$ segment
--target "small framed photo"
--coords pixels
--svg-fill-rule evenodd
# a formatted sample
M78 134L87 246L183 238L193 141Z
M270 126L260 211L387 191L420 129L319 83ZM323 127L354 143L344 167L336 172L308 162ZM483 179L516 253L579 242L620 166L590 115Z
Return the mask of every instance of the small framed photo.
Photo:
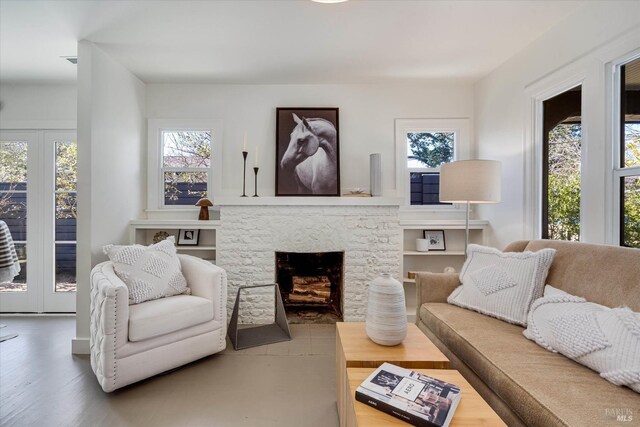
M178 240L177 244L183 246L197 246L199 238L199 229L180 229L179 232Z
M429 241L429 251L445 251L446 249L445 237L444 230L423 230L424 238Z

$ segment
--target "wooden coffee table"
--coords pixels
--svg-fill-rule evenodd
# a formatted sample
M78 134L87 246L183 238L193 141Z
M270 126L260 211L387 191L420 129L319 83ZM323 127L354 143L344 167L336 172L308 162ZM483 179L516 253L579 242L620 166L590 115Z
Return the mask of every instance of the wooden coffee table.
M366 333L364 322L341 322L336 324L336 367L337 401L341 427L347 426L347 416L352 406L349 395L349 385L347 374L348 368L370 368L369 371L379 367L382 363L387 362L406 368L417 369L450 369L449 359L433 344L415 324L408 324L407 338L400 345L391 347L378 345L369 339Z
M462 376L458 371L437 369L414 369L418 372L456 385L461 388L461 400L452 419L450 427L462 426L466 427L481 426L502 426L506 425L477 392ZM346 417L345 427L409 426L407 423L360 402L355 400L355 390L376 368L347 368L350 403Z

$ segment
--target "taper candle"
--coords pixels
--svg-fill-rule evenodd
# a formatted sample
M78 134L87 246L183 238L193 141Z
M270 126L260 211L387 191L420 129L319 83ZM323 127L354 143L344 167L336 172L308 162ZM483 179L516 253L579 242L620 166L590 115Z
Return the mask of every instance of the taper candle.
M259 148L260 147L256 146L256 155L254 165L254 167L258 167L259 165Z
M247 132L245 129L244 134L244 140L243 151L247 151Z

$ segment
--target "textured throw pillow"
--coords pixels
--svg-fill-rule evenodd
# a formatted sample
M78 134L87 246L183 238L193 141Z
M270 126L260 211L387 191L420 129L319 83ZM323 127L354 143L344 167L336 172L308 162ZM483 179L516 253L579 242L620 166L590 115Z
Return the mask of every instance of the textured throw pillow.
M562 354L589 368L599 372L601 377L619 386L627 386L640 394L640 313L635 313L628 308L612 308L588 302L583 298L572 295L557 289L553 288L545 291L546 296L534 301L528 317L528 328L523 332L526 337L548 350Z
M189 294L191 289L187 287L186 279L181 272L181 267L175 246L175 238L171 236L165 240L149 246L135 245L124 246L110 245L105 246L103 250L114 264L114 270L117 276L127 285L129 292L129 303L134 304L165 297L181 294Z
M451 304L476 311L515 324L526 326L527 316L530 307L534 300L542 296L544 284L555 253L554 249L547 248L536 252L502 252L496 249L473 244L468 246L467 257L460 274L460 278L462 285L454 290L447 300Z

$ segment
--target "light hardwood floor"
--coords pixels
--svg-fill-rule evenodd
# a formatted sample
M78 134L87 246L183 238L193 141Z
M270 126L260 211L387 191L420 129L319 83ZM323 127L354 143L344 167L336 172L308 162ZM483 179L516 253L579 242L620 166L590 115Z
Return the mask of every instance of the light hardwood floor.
M2 334L19 333L18 337L0 344L0 426L225 426L332 427L338 425L335 397L335 329L334 325L290 325L294 340L235 352L230 346L222 353L197 361L175 371L146 380L109 394L103 392L92 373L88 356L71 356L70 347L75 328L75 319L71 317L0 317L0 323L7 325Z

